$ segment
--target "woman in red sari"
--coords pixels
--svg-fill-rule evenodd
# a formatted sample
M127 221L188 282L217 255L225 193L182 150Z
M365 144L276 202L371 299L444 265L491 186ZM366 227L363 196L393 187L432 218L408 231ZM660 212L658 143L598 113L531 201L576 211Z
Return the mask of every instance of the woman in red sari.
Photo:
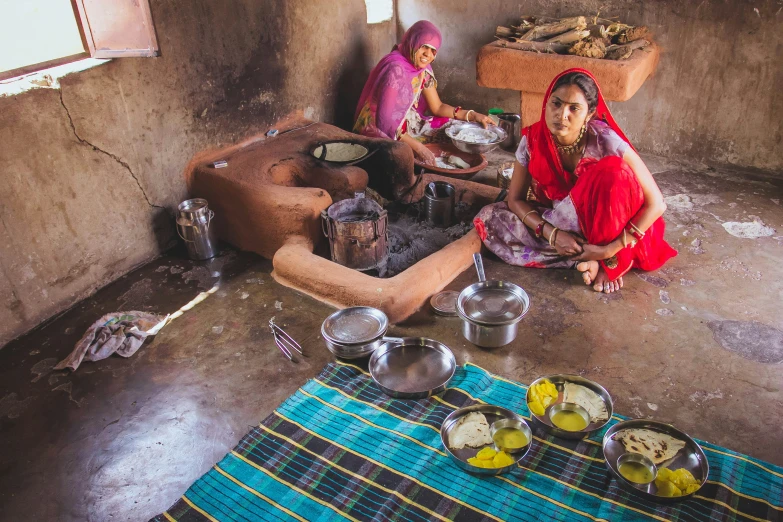
M594 77L584 69L569 69L554 79L545 96L541 120L523 130L507 202L491 205L481 210L474 221L478 232L487 247L508 263L539 268L574 267L581 271L584 282L600 292L612 293L623 286L623 277L632 267L654 271L678 253L663 240L665 224L661 216L666 208L662 195L650 172L612 117Z

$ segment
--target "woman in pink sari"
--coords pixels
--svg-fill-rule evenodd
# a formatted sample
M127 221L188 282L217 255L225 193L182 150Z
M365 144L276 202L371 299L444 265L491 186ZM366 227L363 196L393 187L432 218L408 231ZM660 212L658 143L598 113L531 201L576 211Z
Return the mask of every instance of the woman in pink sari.
M480 122L484 127L493 123L488 116L443 103L437 92L437 84L431 66L441 45L441 32L429 21L418 21L406 31L400 43L378 63L371 73L360 96L355 115L354 132L372 137L380 137L402 141L409 145L417 157L425 163L434 164L435 157L424 145L441 127L451 119Z
M634 267L644 270L656 270L677 253L664 239L665 223L661 217L666 207L661 193L650 172L612 117L593 75L582 69L570 69L554 78L545 96L540 121L524 129L518 150L507 202L490 205L481 210L473 222L485 245L502 259L511 264L538 268L575 267L581 272L584 282L600 292L612 293L623 286L622 276Z

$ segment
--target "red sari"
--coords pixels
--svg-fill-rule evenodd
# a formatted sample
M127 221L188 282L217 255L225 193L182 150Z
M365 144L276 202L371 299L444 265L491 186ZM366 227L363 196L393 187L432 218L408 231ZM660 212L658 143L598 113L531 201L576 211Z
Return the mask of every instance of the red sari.
M631 168L621 157L609 156L596 160L588 157L581 160L573 173L564 170L554 139L546 125L545 114L547 102L558 79L568 73L579 72L589 76L599 86L592 74L587 70L575 68L563 72L552 81L545 96L540 120L521 132L527 139L530 158L528 169L533 181L532 186L537 200L548 207L555 200L561 200L570 195L576 209L580 226L584 236L590 244L604 246L617 239L636 217L644 203L644 194L636 176ZM663 218L658 218L634 247L624 248L611 259L600 262L612 282L634 267L644 270L656 270L677 253L664 239L665 224ZM625 141L633 147L613 118L598 86L598 99L595 116L606 123Z

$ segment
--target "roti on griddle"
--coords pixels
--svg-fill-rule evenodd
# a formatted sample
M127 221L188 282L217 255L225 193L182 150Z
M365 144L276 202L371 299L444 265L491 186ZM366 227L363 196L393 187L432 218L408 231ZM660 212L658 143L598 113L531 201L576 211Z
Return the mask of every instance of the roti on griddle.
M453 449L461 449L467 447L477 448L492 443L492 439L490 435L490 428L485 416L479 412L472 412L457 420L449 435L449 447Z
M685 447L685 442L666 434L646 429L627 429L621 431L616 434L615 438L621 441L625 447L626 451L638 453L648 457L657 465L674 457L681 449Z

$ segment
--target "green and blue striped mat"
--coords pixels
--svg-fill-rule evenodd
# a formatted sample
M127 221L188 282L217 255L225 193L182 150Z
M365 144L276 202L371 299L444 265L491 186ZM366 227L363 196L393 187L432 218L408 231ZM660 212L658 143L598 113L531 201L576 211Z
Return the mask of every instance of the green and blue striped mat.
M619 489L617 481L609 480L601 451L602 432L582 441L535 438L530 452L510 474L494 477L473 476L456 467L445 453L438 433L442 422L455 409L477 403L499 404L530 418L524 398L527 387L469 364L459 368L443 395L420 401L398 401L383 395L363 368L341 363L329 363L317 378L308 382L247 435L224 459L196 481L170 509L153 519L157 521L242 520L304 521L363 520L423 521L428 520L536 520L557 521L672 520L681 521L778 520L783 518L783 468L700 441L712 467L708 482L691 500L667 505L648 502ZM609 425L624 419L615 415Z

